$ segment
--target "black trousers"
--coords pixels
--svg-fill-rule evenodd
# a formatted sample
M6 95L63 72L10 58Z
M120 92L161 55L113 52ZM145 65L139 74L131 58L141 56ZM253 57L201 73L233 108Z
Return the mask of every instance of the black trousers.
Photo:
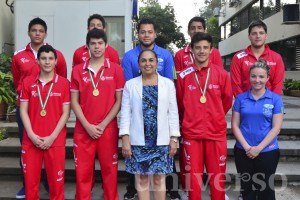
M274 182L274 178L279 159L280 153L278 149L272 151L260 153L255 159L251 159L247 157L246 152L242 149L235 147L234 149L235 163L238 174L239 173L241 181L241 192L244 200L275 200Z
M131 174L127 173L128 177L128 181L127 190L128 192L132 192L136 191L135 186L135 178L134 174ZM178 191L178 184L177 182L177 186L173 184L173 180L172 177L167 175L166 178L166 188L168 192L171 191ZM176 173L175 161L174 159L173 166L173 173Z

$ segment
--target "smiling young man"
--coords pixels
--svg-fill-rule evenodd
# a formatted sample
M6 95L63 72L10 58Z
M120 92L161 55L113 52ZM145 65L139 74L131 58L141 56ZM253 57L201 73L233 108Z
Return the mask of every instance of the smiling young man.
M87 30L89 31L95 28L98 29L106 31L106 23L104 17L98 14L94 14L90 16L87 21ZM90 54L87 45L84 45L75 50L73 57L73 61L72 65L73 67L76 65L84 62L90 58ZM120 64L119 56L118 52L114 48L109 45L106 46L105 54L105 58L107 58L112 62L119 64Z
M230 80L227 72L222 67L212 64L209 60L213 42L211 36L206 33L196 33L193 37L191 43L191 48L196 62L190 67L182 71L178 75L176 84L178 105L183 141L183 146L185 154L187 158L185 162L186 176L186 190L190 199L201 200L201 190L203 171L205 166L208 176L212 200L221 200L226 198L225 193L225 176L227 152L227 141L226 137L227 125L225 116L232 105L232 94Z
M45 21L40 18L34 18L29 22L28 29L28 35L30 39L30 43L28 43L26 47L20 50L15 52L12 61L12 72L14 81L14 85L19 98L22 85L25 78L32 75L36 75L37 76L40 70L40 67L37 61L37 52L41 46L45 45L45 40L47 36L47 25ZM57 74L63 77L67 78L67 67L65 59L63 55L60 51L56 50L57 56L57 61L55 66L55 70ZM19 132L20 143L22 144L23 134L23 125L22 121L20 117L20 104L18 98L16 113ZM23 180L23 186L16 195L16 198L19 199L25 198L25 186ZM43 174L43 183L47 191L49 190L46 178L45 178Z
M189 43L186 47L176 52L174 60L175 64L176 72L177 74L182 70L193 65L194 61L194 59L190 44ZM190 40L196 33L201 32L206 32L206 25L205 20L201 17L198 16L191 18L188 24L188 35L190 36ZM213 47L209 57L210 62L221 67L223 67L222 59L220 53L217 49Z
M235 54L235 56L233 57L230 69L231 83L232 83L233 93L235 97L239 94L248 90L251 86L249 78L249 70L251 66L261 58L267 61L270 68L270 75L269 80L267 84L268 89L278 94L282 94L282 89L284 78L285 69L283 61L281 56L277 53L271 50L266 43L267 35L267 27L265 23L261 20L257 20L252 22L249 26L248 31L248 37L251 44L246 49Z
M22 146L22 156L23 172L25 176L26 194L26 199L35 200L39 200L39 186L43 161L47 176L50 187L50 199L64 200L64 178L65 160L66 148L65 150L67 128L66 123L70 114L70 84L67 79L58 75L55 71L55 67L57 60L57 54L55 49L49 45L43 45L39 50L37 54L38 62L40 66L40 74L31 76L24 79L20 97L20 111L22 120L25 128Z
M104 30L94 29L87 33L86 44L91 54L91 58L85 62L75 66L72 71L71 82L71 102L72 108L76 116L76 123L74 133L74 153L76 176L76 200L91 200L91 195L92 183L94 168L95 158L96 152L100 163L104 194L104 199L113 200L118 200L117 181L118 157L118 136L117 115L121 106L122 91L125 83L123 72L121 66L104 57L107 44L107 38Z

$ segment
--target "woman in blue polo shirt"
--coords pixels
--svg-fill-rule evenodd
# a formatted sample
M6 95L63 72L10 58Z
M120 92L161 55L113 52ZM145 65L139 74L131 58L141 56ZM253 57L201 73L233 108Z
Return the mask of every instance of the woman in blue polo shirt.
M277 137L280 131L283 119L283 111L284 109L281 97L266 88L266 83L268 82L269 78L270 69L265 60L261 59L250 67L250 78L251 88L247 91L237 96L233 107L232 124L232 130L236 140L234 151L236 168L241 177L241 192L244 200L257 200L275 200L274 181L274 175L276 170L280 155Z

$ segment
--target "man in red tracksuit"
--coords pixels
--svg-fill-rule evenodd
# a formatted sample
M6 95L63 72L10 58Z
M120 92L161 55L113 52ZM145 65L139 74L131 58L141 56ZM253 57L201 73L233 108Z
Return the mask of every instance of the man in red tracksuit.
M23 125L22 121L20 117L20 106L19 99L20 93L22 86L22 84L25 78L32 75L37 76L40 71L40 67L37 61L37 52L41 46L45 45L45 40L47 36L47 25L45 21L40 18L34 18L29 22L28 29L28 35L30 39L30 43L28 43L26 47L20 50L15 52L12 61L12 71L14 83L15 88L18 95L18 99L17 104L16 113L19 132L20 143L22 144L23 132ZM57 55L57 59L55 67L55 72L59 75L63 77L67 78L67 67L65 59L63 55L60 51L56 50ZM23 180L23 187L19 191L16 196L17 199L25 198L25 186ZM48 192L48 185L45 177L43 177L43 182L46 189Z
M24 79L20 97L20 111L24 127L24 134L22 146L22 160L23 172L25 176L26 194L26 199L35 200L39 200L39 189L42 166L44 164L49 185L50 199L60 200L64 200L64 181L65 159L66 152L65 148L67 131L66 124L70 114L70 84L67 79L58 75L54 70L57 59L57 54L55 49L49 45L43 45L39 50L37 54L37 58L41 69L39 74L30 76Z
M215 65L208 60L212 49L212 37L205 33L198 33L193 36L191 43L191 48L194 55L195 61L194 65L184 69L178 74L177 85L177 98L183 138L183 143L186 159L185 167L186 171L186 189L189 191L189 200L201 200L201 188L203 172L205 166L209 181L211 193L211 199L216 200L225 200L225 178L227 151L227 142L226 137L227 123L225 117L232 105L232 93L229 75L222 67Z
M175 55L174 61L177 74L182 70L188 67L193 66L194 60L194 56L192 52L190 44L189 43L186 47L178 51ZM191 18L188 24L188 33L190 37L191 40L193 36L194 35L199 32L206 32L206 25L205 20L201 17L198 16ZM182 190L185 191L185 168L184 169L185 163L185 158L186 158L183 146L183 142L181 139L180 144L180 149L179 147L180 152L179 159L181 180ZM223 67L222 59L220 53L217 49L213 47L209 57L210 62L218 66L222 66ZM182 196L183 200L187 199L186 194L182 193L184 194Z
M235 97L239 94L248 90L251 86L249 76L249 70L251 66L261 58L267 61L268 66L269 64L270 70L269 80L267 84L268 89L280 95L281 95L284 78L285 69L283 61L279 54L271 50L267 44L265 44L267 37L267 27L265 23L261 20L257 20L252 22L249 26L248 31L248 37L251 43L246 49L235 54L232 60L230 71L231 80L233 91Z
M104 17L98 14L92 14L88 19L87 24L88 28L87 26L88 31L93 29L95 28L100 29L106 31L106 23ZM90 53L89 53L87 45L84 45L75 50L73 57L73 61L72 66L73 67L78 64L83 63L90 58ZM105 57L110 61L115 63L120 64L119 55L116 49L115 49L109 45L107 45L105 52Z
M120 109L121 104L122 92L125 82L122 68L118 64L111 62L105 58L105 51L107 43L107 38L105 32L99 29L93 29L87 33L86 43L92 56L86 62L75 66L72 71L71 82L71 100L72 108L76 116L76 123L74 133L74 154L76 174L76 200L90 200L92 185L95 158L96 152L100 163L104 194L104 199L109 200L118 200L117 181L118 159L118 136L117 115Z

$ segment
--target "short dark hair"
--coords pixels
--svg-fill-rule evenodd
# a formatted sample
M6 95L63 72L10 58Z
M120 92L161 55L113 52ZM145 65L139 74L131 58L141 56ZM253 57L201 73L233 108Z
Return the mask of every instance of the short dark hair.
M99 29L95 28L89 31L88 32L86 38L86 44L88 45L91 39L91 38L102 39L103 39L104 42L107 43L107 36L105 32L104 31L104 30Z
M206 27L206 23L204 18L197 16L195 17L194 17L191 19L190 20L188 24L188 30L190 30L190 27L193 22L201 22L204 29L205 31Z
M138 56L138 62L140 59L141 55L145 52L152 52L155 56L156 60L158 60L158 59L157 55L155 51L150 49L145 49L141 51Z
M100 20L102 23L103 28L107 27L106 26L106 23L104 17L102 15L96 14L92 14L94 15L89 16L87 23L87 27L89 28L91 20L96 19Z
M200 41L204 40L208 41L211 45L211 49L213 45L213 40L211 36L212 35L210 35L207 33L202 32L198 32L192 37L191 44L191 48L193 48L195 43L199 42Z
M146 24L152 24L155 32L156 32L156 25L154 21L152 19L144 18L145 19L141 19L137 25L137 31L139 32L141 25Z
M255 20L251 22L248 28L248 34L249 36L251 32L254 27L262 27L265 31L267 34L267 25L261 20Z
M50 45L46 44L47 45L42 45L39 49L37 55L37 59L39 59L41 55L41 53L46 52L46 53L53 52L53 53L55 57L56 60L57 58L57 54L55 49Z
M47 33L47 25L45 21L38 17L33 19L29 22L28 28L28 32L30 32L31 27L34 25L39 24L37 25L41 25L43 26L46 33Z
M270 72L270 68L268 64L267 65L267 61L261 58L251 66L249 72L252 72L250 71L256 68L260 68L265 70L267 74L267 77L269 77Z

